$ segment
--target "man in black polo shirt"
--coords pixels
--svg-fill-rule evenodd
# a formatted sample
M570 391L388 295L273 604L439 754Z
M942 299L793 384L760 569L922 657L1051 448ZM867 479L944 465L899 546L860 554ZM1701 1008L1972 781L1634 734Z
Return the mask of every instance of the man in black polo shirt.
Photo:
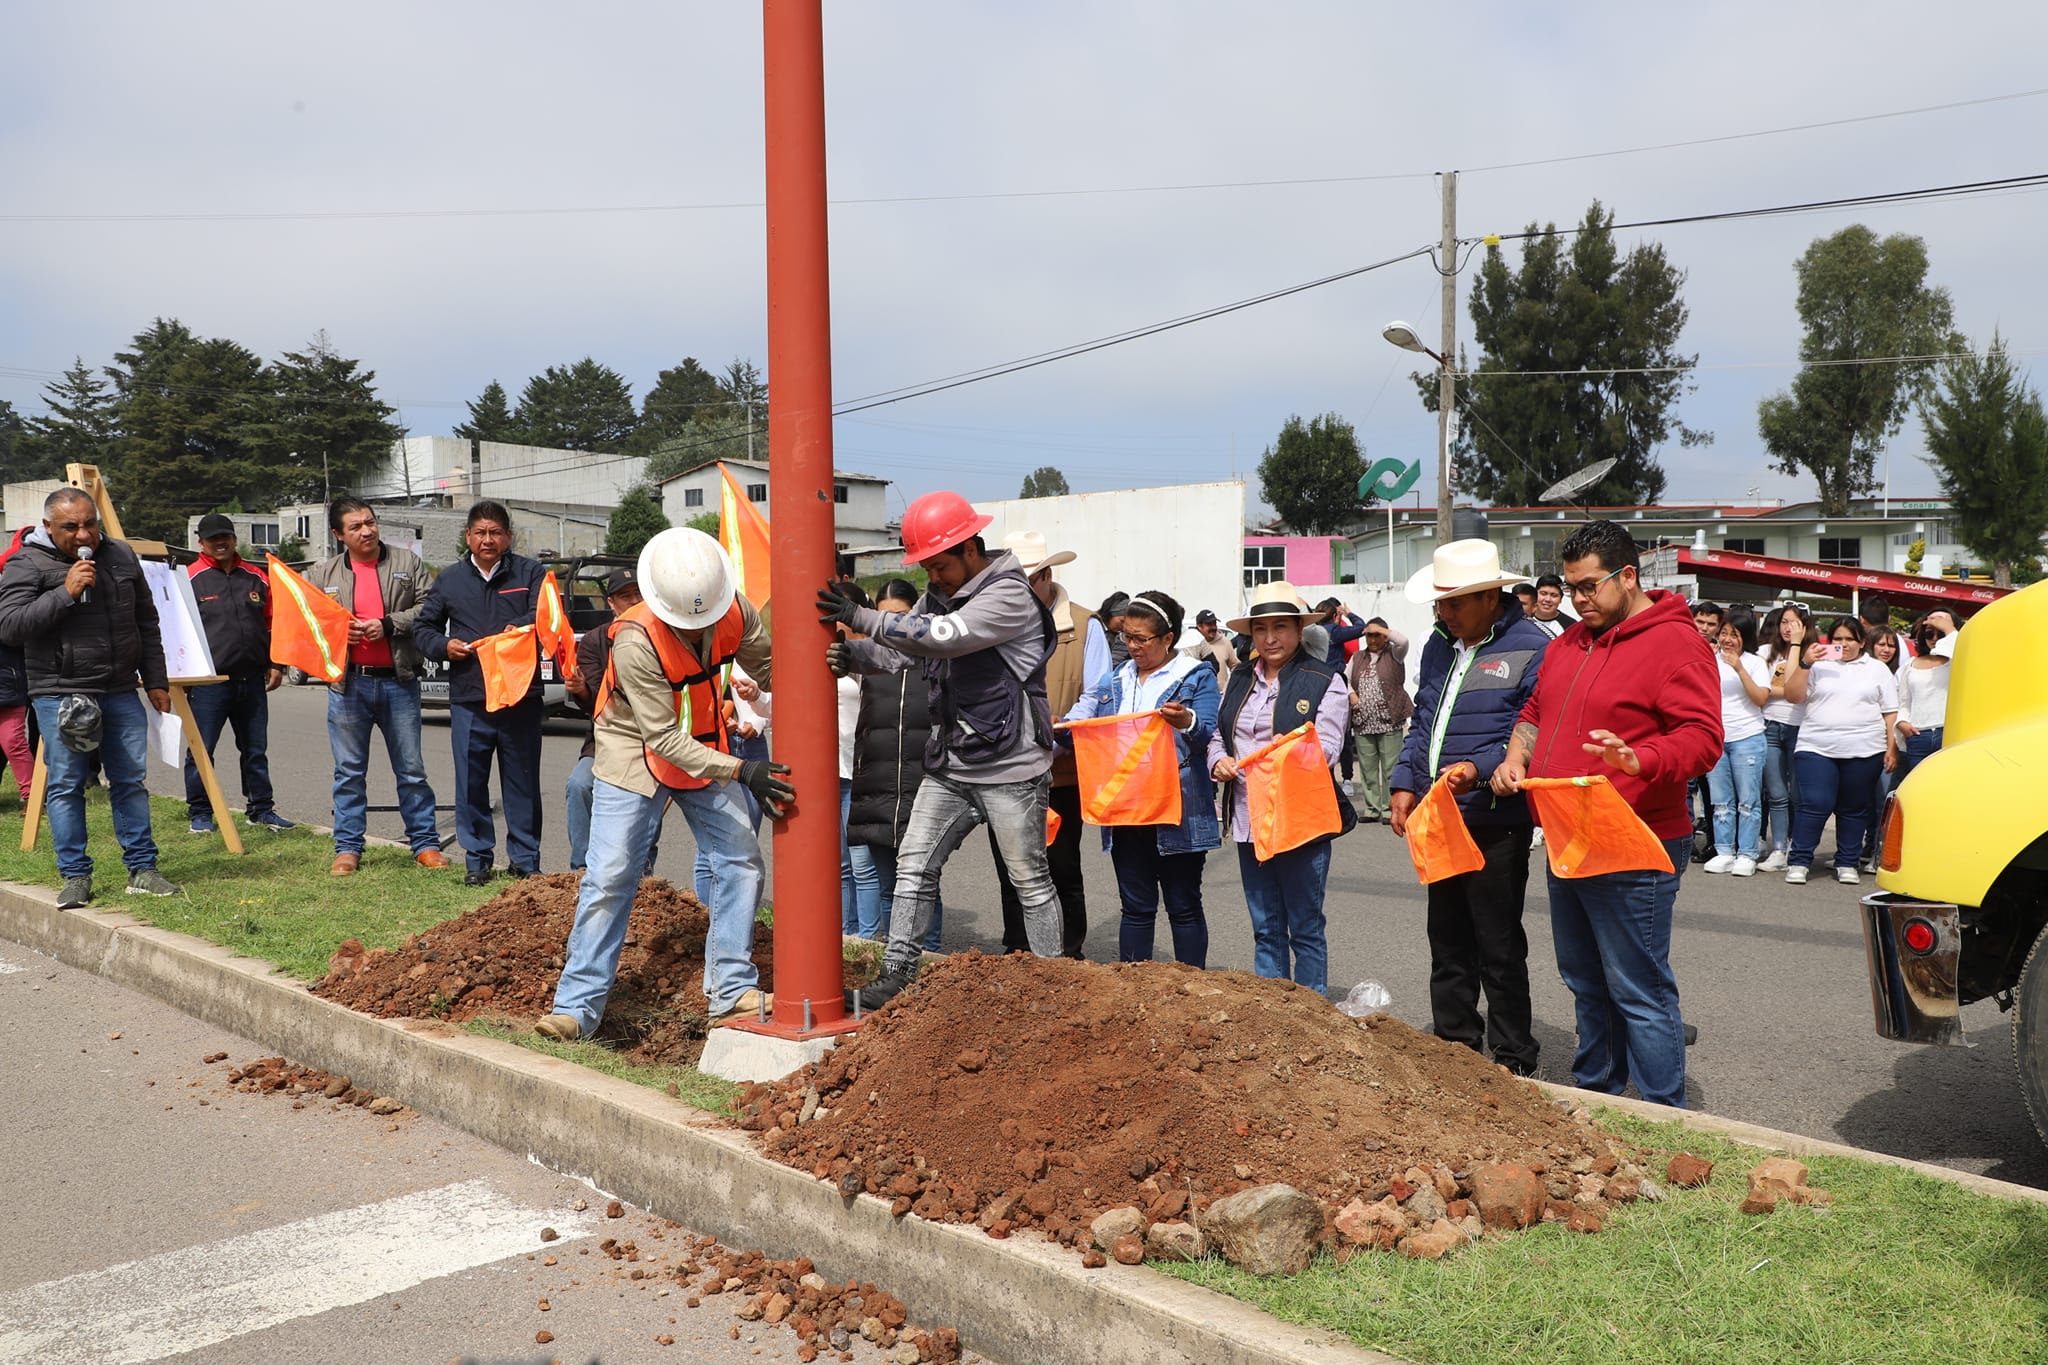
M240 559L235 525L227 515L213 512L200 519L196 537L203 556L188 569L216 672L228 676L226 682L190 687L187 694L204 748L211 759L224 725L232 725L240 760L241 783L248 823L276 830L294 829L296 823L275 812L267 758L268 693L281 683L284 671L270 662L271 597L267 571ZM189 753L183 762L192 833L215 833L215 818L196 765Z

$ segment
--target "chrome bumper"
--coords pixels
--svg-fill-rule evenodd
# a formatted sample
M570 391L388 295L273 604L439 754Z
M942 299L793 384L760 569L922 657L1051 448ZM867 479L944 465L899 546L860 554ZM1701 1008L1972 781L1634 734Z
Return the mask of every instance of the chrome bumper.
M1962 1043L1957 982L1960 947L1960 909L1952 904L1930 903L1888 893L1876 893L1861 900L1862 922L1876 1031L1883 1037L1905 1042L1943 1044ZM1907 945L1906 928L1915 921L1925 922L1932 934L1931 948L1919 953Z

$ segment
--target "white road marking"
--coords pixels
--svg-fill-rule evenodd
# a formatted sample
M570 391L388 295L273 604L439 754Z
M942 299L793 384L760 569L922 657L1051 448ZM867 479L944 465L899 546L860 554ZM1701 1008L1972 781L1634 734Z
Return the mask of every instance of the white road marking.
M526 1207L498 1195L486 1180L475 1180L354 1208L210 1244L192 1247L0 1294L0 1361L33 1361L40 1365L136 1365L199 1349L272 1326L408 1289L416 1284L538 1249L542 1227L552 1225L565 1240L582 1236L599 1226L594 1216Z

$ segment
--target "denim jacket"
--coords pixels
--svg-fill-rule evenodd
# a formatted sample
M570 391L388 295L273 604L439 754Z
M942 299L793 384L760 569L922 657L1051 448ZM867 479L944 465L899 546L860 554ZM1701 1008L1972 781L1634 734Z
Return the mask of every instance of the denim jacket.
M1182 674L1171 683L1159 703L1174 701L1186 706L1195 714L1191 729L1174 731L1179 748L1183 817L1179 826L1157 826L1158 851L1163 855L1206 852L1221 846L1221 832L1216 814L1214 788L1207 770L1207 753L1220 699L1215 671L1209 663L1175 655L1164 667ZM1122 714L1134 709L1132 701L1138 690L1135 667L1127 661L1103 676L1069 714L1069 719Z

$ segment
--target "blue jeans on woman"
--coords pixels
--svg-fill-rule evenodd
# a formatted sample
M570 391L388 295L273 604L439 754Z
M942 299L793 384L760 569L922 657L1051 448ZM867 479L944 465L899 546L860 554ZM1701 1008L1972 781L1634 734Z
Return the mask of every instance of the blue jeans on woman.
M1899 749L1899 765L1891 776L1891 787L1894 791L1898 784L1923 760L1941 748L1945 726L1918 730L1915 734L1905 738Z
M842 778L840 782L841 843L842 935L879 938L884 924L879 878L871 851L866 845L850 845L846 840L850 812L851 780Z
M1765 724L1764 803L1769 836L1773 849L1789 849L1798 795L1793 760L1799 732L1799 726L1768 719Z
M1809 867L1827 821L1832 814L1836 825L1835 868L1856 868L1873 815L1872 805L1877 783L1882 775L1882 754L1846 759L1835 759L1802 750L1794 756L1800 792L1789 862L1792 867Z
M1159 849L1160 832L1154 827L1130 826L1110 829L1110 857L1116 873L1122 914L1119 935L1119 961L1144 963L1153 960L1157 914L1163 896L1176 962L1199 968L1205 967L1209 935L1202 900L1202 878L1207 854L1200 852L1164 854Z
M1761 734L1727 742L1722 756L1708 775L1713 811L1714 839L1718 855L1761 858L1761 801L1767 745L1766 736Z
M1264 862L1258 860L1253 842L1237 843L1242 884L1254 934L1254 966L1257 976L1291 980L1318 992L1327 992L1327 946L1323 906L1331 854L1331 841L1325 840L1281 853Z

